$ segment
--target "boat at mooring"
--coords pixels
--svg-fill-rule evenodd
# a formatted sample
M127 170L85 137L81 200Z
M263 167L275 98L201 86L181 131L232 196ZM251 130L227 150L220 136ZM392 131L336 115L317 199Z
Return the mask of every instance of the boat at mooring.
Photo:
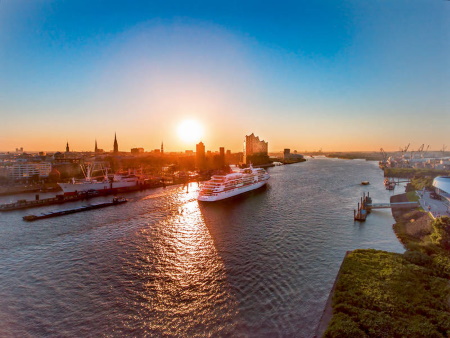
M28 221L33 221L41 219L49 218L71 214L90 210L102 208L115 205L126 203L128 199L121 197L114 197L112 201L94 204L87 205L76 208L57 211L50 212L46 213L43 213L39 215L31 215L23 216L23 220Z

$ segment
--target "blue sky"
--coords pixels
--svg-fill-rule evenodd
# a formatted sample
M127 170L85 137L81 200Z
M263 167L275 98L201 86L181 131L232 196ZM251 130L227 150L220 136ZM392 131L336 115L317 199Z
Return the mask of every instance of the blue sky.
M176 127L183 119L196 119L206 128L202 141L212 150L222 146L235 151L241 150L244 136L253 132L268 141L271 152L287 147L300 150L377 150L381 147L394 150L409 143L415 148L424 142L436 150L449 141L450 37L449 2L440 0L350 1L279 1L275 2L247 1L206 2L158 1L56 1L0 0L0 150L10 150L22 146L27 150L62 150L67 139L74 150L90 150L96 138L105 150L111 150L114 131L118 134L120 149L129 151L131 147L157 148L163 139L168 150L194 149L194 145L181 143L176 134Z

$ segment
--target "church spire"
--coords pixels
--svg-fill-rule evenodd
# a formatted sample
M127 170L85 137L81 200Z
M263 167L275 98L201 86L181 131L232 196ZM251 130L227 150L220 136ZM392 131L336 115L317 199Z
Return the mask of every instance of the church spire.
M97 141L95 138L95 153L97 153L98 152Z
M163 141L161 144L161 154L163 155L164 154L164 150Z
M118 144L116 134L115 132L114 147L114 153L115 153L117 154L119 150L118 149Z
M66 152L69 152L69 145L67 140L66 147Z

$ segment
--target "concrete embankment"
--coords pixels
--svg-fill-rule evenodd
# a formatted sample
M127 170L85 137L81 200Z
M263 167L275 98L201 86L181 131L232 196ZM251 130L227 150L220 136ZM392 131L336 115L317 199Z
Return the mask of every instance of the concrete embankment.
M337 282L341 273L343 263L351 251L347 251L342 262L336 278L334 282L333 286L330 292L319 322L319 323L316 329L314 337L315 337L319 338L323 336L330 322L333 315L333 311L332 302Z
M392 208L392 214L396 222L399 222L401 219L402 215L403 215L409 211L407 210L409 209L400 209ZM390 197L390 201L391 203L404 202L408 202L407 195L408 194L404 193L402 194L394 195ZM410 208L409 210L413 210L415 208Z

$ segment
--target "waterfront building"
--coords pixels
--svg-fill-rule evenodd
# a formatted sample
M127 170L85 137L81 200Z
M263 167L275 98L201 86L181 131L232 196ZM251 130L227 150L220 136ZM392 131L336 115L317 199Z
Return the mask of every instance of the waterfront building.
M3 177L8 177L9 175L9 171L7 166L0 166L0 177L5 178Z
M131 150L131 154L143 154L144 152L144 148L132 148Z
M116 134L115 132L115 135L113 149L114 154L117 154L119 152L118 148L118 144Z
M433 181L433 185L435 188L437 194L442 197L448 206L450 205L450 176L437 176Z
M244 163L249 164L251 163L256 164L260 164L269 162L268 151L268 142L261 140L256 136L252 133L251 135L245 136L244 145Z
M206 167L205 147L205 146L202 141L196 145L196 167L200 170L204 170Z
M15 180L24 179L30 178L36 175L40 178L48 177L52 169L52 164L49 162L18 162L9 167L8 168L8 177Z
M305 157L304 156L300 154L292 153L291 154L290 149L286 148L283 153L283 159L286 160L301 160Z

